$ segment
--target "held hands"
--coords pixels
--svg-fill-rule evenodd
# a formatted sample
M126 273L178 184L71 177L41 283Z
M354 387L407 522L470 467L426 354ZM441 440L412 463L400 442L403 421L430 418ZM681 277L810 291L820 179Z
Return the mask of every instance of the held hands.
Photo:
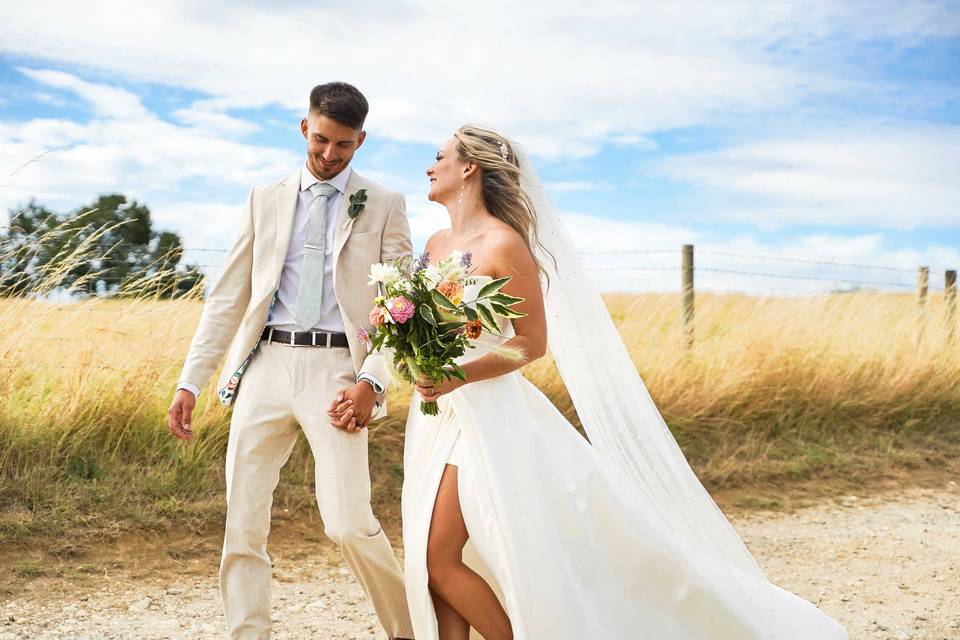
M173 401L168 411L168 427L171 433L179 439L189 441L193 439L192 422L192 412L196 404L196 396L191 392L185 389L179 389L176 393Z
M451 392L467 383L454 377L448 379L440 382L435 382L428 376L421 376L416 382L415 387L424 402L435 402L441 396Z
M366 427L372 415L376 394L371 385L365 381L361 381L353 386L338 391L327 412L331 419L331 425L342 430L355 433Z

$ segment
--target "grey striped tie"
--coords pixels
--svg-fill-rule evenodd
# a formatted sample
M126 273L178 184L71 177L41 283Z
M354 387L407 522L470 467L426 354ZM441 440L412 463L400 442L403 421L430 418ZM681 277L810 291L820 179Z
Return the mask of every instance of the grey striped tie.
M295 311L295 326L297 330L304 331L312 329L320 319L326 245L326 211L329 198L337 189L329 183L316 183L309 188L315 199L308 212L307 229Z

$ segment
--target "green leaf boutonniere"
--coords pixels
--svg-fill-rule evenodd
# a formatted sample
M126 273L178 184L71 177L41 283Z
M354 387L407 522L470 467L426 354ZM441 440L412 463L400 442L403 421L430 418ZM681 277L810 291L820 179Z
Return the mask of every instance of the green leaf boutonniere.
M365 207L365 203L367 199L366 188L361 188L353 194L349 196L349 200L350 204L347 212L349 217L352 219L356 219Z

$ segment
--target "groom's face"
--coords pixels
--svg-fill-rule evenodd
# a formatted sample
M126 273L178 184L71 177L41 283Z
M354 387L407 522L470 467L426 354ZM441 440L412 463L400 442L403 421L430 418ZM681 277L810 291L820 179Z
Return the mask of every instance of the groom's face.
M355 152L362 144L365 137L365 132L340 123L325 115L312 112L301 121L301 130L307 142L307 167L317 177L326 181L333 178L348 166Z

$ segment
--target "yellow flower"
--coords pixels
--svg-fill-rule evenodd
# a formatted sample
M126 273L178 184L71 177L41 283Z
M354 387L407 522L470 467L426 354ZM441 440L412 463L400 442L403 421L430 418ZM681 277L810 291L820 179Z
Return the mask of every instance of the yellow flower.
M446 281L441 283L437 286L437 290L453 302L453 304L458 305L462 301L463 295L463 288L459 283Z

